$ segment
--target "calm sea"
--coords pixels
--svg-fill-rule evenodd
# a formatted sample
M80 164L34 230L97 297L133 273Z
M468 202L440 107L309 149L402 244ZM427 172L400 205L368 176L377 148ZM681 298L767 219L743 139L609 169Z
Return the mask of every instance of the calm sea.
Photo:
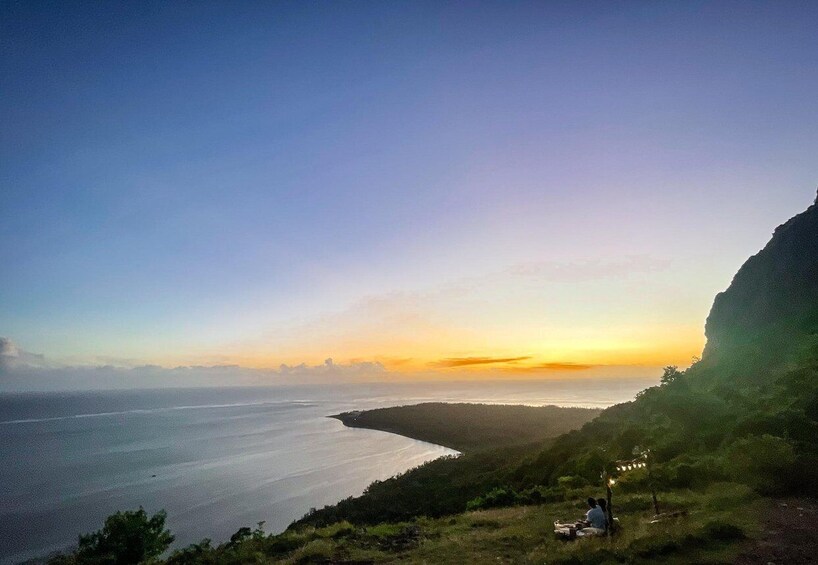
M75 544L77 534L98 529L106 516L118 510L143 507L150 512L167 509L168 526L177 537L177 548L207 537L221 543L240 527L264 521L266 531L278 532L307 511L362 492L371 481L388 477L440 456L456 453L446 448L382 432L345 428L340 422L325 416L343 411L433 401L507 403L536 405L605 406L631 399L636 392L654 383L638 379L561 382L417 383L254 388L186 389L67 393L31 393L0 395L0 563L15 563Z

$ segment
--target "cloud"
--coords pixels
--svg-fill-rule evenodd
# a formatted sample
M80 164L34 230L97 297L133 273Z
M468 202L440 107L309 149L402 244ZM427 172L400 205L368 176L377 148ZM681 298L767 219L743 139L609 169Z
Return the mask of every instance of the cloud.
M22 349L14 342L9 338L0 336L0 373L4 373L9 371L18 367L44 367L48 366L43 355L31 353Z
M386 366L391 367L399 367L409 365L417 360L412 357L394 357L382 356L378 358L378 361ZM351 362L356 362L360 360L351 360Z
M293 366L285 364L281 364L275 373L284 376L299 376L313 379L319 377L323 377L342 378L349 381L349 377L356 377L376 375L382 374L387 372L385 367L379 362L360 361L358 360L345 364L336 364L332 358L327 358L322 365L310 366L304 363Z
M16 345L9 339L5 337L0 337L0 370L5 370L11 366L17 359L19 355L19 350Z
M289 384L313 384L347 382L367 382L387 380L392 376L379 361L357 361L346 363L335 363L331 357L320 364L281 365L277 368L249 368L234 364L197 365L179 366L171 368L150 364L123 366L119 358L117 364L57 365L49 362L43 355L33 354L23 350L8 338L0 337L0 391L121 389L138 388L233 386Z
M518 357L465 357L447 358L428 363L430 367L444 368L448 368L501 363L512 363L521 361L531 359L531 356L522 356Z
M532 365L516 366L504 368L506 370L516 372L530 372L553 371L583 371L599 367L599 365L586 364L569 362L551 362Z
M519 364L519 362L531 360L533 356L501 357L477 356L473 357L459 357L442 359L428 363L428 366L436 368L453 368L501 364L507 364L497 368L503 371L533 373L548 371L582 371L600 367L598 365L569 362L551 362L532 364Z
M561 282L576 283L611 278L616 278L634 274L639 274L664 271L671 265L669 260L640 255L622 257L615 260L602 260L598 259L581 262L541 262L523 263L511 266L506 272L514 276L536 278L551 282Z

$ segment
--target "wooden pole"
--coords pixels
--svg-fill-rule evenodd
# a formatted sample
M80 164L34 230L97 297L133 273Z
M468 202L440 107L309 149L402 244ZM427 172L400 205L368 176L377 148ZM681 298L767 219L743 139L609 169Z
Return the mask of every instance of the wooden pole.
M646 461L648 476L649 484L651 489L652 499L653 504L656 516L660 514L660 512L656 493L655 484L652 477L651 468L651 459L648 453L646 456Z
M606 519L607 521L606 536L610 537L613 529L612 500L612 491L611 487L612 483L612 477L609 476L606 469L604 468L601 476L606 490Z

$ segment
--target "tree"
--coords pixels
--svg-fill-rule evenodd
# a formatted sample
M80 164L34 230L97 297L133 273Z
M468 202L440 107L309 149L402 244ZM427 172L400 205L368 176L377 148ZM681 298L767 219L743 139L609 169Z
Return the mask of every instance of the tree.
M683 373L679 371L677 366L666 366L663 371L664 371L660 381L662 385L666 385L672 383Z
M137 511L118 512L106 518L103 528L96 532L80 536L76 556L76 563L100 565L132 565L160 555L168 548L175 538L165 527L166 513L163 509L150 518L141 506Z

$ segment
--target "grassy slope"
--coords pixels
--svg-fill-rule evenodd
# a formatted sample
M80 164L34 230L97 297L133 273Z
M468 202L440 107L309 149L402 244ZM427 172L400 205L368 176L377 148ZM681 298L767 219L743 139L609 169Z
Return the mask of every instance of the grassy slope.
M705 491L680 491L663 494L662 501L667 509L686 509L688 516L651 525L652 510L649 497L639 493L617 496L615 502L623 529L615 538L586 539L569 542L554 538L552 522L556 519L575 518L583 513L582 499L595 491L574 491L567 502L533 506L517 506L470 512L437 519L421 518L407 522L360 526L342 522L321 528L303 528L272 537L260 537L213 556L218 563L388 563L547 563L551 564L642 563L730 563L745 547L745 535L751 538L759 536L759 515L768 503L743 485L725 483L713 485Z

